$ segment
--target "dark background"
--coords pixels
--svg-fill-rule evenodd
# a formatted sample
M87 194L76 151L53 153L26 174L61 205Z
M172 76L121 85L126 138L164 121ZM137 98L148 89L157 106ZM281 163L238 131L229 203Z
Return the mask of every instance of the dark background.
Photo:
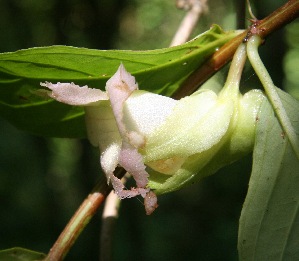
M74 212L92 188L100 174L99 153L86 140L48 139L31 135L18 130L0 118L0 249L19 246L47 253L50 248ZM142 204L137 199L123 200L119 219L115 229L113 254L115 260L206 260L237 261L237 239L238 221L245 196L251 168L251 154L243 160L192 186L159 198L159 207L152 216L146 216ZM173 1L168 0L136 1L122 0L0 0L0 53L38 46L65 45L99 49L151 49L167 47L183 15L183 11L177 10ZM287 53L298 49L298 38L293 25L274 33L268 40L262 52L262 56L276 85L280 86L291 84L294 79L283 73L283 68L288 66ZM101 209L84 231L65 260L98 260L100 250L99 243L99 236L101 224ZM195 34L207 30L212 23L217 23L227 29L234 29L236 22L234 2L215 0L210 2L210 12L200 22ZM253 10L258 18L263 18L286 1L253 1ZM249 71L243 82L248 85L255 83L253 73Z

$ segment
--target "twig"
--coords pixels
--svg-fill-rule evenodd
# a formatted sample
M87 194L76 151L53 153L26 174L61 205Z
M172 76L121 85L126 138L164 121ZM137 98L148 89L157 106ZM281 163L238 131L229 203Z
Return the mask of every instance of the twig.
M185 9L189 9L189 10L183 19L170 45L170 46L174 46L179 45L184 43L188 40L194 29L200 16L205 12L207 11L207 6L206 4L207 0L178 0L177 3L178 7L181 8Z
M100 260L103 261L107 261L112 260L112 244L114 232L115 225L118 217L118 213L120 204L120 200L116 194L112 191L111 191L106 200L104 209L102 217L101 233L100 242Z
M220 69L231 60L237 48L242 42L250 32L251 29L249 29L243 33L239 35L223 46L216 52L212 55L210 59L190 75L180 87L174 94L173 97L177 99L184 97L193 93L202 84L208 79L216 72ZM299 0L290 0L284 5L275 11L263 20L258 21L255 28L256 30L256 34L260 36L263 39L272 33L276 31L285 25L289 23L298 17L299 13Z
M252 19L257 20L258 20L253 13L250 2L250 0L247 0L247 3L248 11Z
M97 184L93 190L83 202L69 222L62 232L44 260L45 261L61 261L65 256L68 252L78 237L94 215L100 206L112 189L110 185L108 187L106 177L102 175ZM115 175L120 179L126 172L120 168L115 171Z
M115 191L111 191L106 200L102 216L102 220L100 238L100 260L103 261L108 261L112 260L112 245L115 225L118 218L120 203L121 205L121 201L119 198L114 192ZM126 179L124 176L121 182L126 183Z

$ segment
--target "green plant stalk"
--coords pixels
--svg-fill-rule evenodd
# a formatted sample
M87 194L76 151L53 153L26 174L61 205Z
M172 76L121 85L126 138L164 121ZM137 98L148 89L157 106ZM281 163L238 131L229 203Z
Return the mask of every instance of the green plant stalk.
M299 143L294 129L285 109L277 92L276 87L273 82L258 53L258 48L262 42L262 39L257 35L252 35L248 41L247 46L247 51L248 57L255 72L259 78L264 88L268 98L274 109L283 129L289 140L299 161Z
M47 261L59 261L63 259L70 249L82 231L110 192L111 188L107 185L106 178L102 177L90 195L86 198L67 225L57 240L44 260ZM239 35L221 48L201 67L191 75L173 96L173 98L181 98L194 92L198 87L201 84L222 67L231 60L237 48L243 41L250 30L248 30ZM259 35L263 38L298 17L299 13L299 0L290 0L283 6L278 9L259 23L256 28L259 29ZM121 179L121 174L117 176ZM120 173L125 174L120 170Z
M187 96L191 94L198 89L198 87L202 84L214 74L231 60L236 50L241 43L252 33L252 29L254 28L256 34L260 36L263 39L272 33L294 20L299 16L299 0L291 0L276 10L271 14L265 18L257 21L253 21L254 24L247 30L237 36L223 46L211 56L207 62L206 62L189 76L182 84L178 90L174 93L173 98L178 99Z
M241 43L235 53L236 53L235 57L232 63L231 62L231 67L228 74L224 88L228 85L232 86L236 86L236 88L239 88L241 77L245 63L247 58L246 53L246 45L242 43Z
M66 255L78 237L89 222L105 199L111 191L112 187L107 185L106 176L102 175L93 190L83 202L78 209L74 215L64 229L49 252L44 261L58 261L63 260ZM116 174L119 178L125 174L123 170L119 169Z

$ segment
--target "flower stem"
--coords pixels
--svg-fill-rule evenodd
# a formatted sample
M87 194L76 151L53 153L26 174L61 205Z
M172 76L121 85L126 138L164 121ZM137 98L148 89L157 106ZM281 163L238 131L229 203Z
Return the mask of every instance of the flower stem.
M243 70L246 60L247 57L246 52L246 48L245 44L240 44L240 45L236 51L231 65L229 71L226 82L226 84L230 85L234 85L239 86Z
M119 213L119 209L121 201L117 195L114 191L111 191L111 192L106 199L106 200L102 216L102 220L100 240L100 260L104 261L112 260L113 253L112 248L113 250L113 241L115 225L116 225Z
M211 56L207 62L206 62L189 76L176 92L174 93L173 98L179 99L188 95L192 94L202 84L208 79L216 72L220 69L231 60L237 48L241 44L251 31L251 27L249 29L240 34L220 48L220 49ZM299 16L299 0L290 0L284 5L279 8L271 14L262 20L256 21L255 26L256 34L260 36L263 39L275 31L294 20Z
M198 20L199 20L200 16L206 12L208 8L207 7L206 0L197 0L193 1L190 1L186 3L191 5L190 9L185 16L180 25L170 45L171 46L176 46L185 43L189 38L197 24Z
M231 64L230 67L226 82L224 86L219 94L219 98L221 97L225 99L231 99L233 100L238 98L240 94L239 90L240 82L243 70L247 57L246 49L246 45L242 43L238 48L235 53Z
M102 175L97 184L91 193L87 197L83 202L69 222L62 232L44 260L45 261L61 261L65 256L68 252L78 237L94 215L101 204L102 204L106 197L112 190L111 186L108 187L106 177ZM115 173L120 179L125 173L124 169L119 169Z
M247 46L247 52L250 62L261 82L264 88L268 98L274 109L283 129L287 135L293 149L296 155L299 160L299 143L294 129L280 98L271 78L260 57L258 52L258 48L262 41L260 37L256 35L252 35L248 41Z

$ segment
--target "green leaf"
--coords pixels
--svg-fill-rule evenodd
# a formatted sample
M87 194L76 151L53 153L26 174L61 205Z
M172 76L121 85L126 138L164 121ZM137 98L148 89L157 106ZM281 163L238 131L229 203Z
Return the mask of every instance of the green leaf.
M0 260L7 261L24 261L35 260L35 261L39 260L43 260L46 256L45 254L29 250L17 247L14 248L3 250L0 251Z
M269 102L265 100L262 106L257 126L256 139L256 144L254 149L252 174L250 180L248 193L242 210L239 227L239 238L238 247L240 260L269 260L273 261L280 260L299 260L299 215L298 211L299 205L299 160L296 154L285 133L279 123ZM299 102L286 93L279 90L277 91L290 120L297 137L299 140Z
M211 55L221 46L238 34L240 32L223 32L219 26L215 25L208 31L191 41L183 45L169 48L147 51L119 51L115 50L105 51L59 46L22 50L12 53L6 53L0 54L0 115L22 130L26 130L39 135L62 137L86 137L82 108L77 108L44 99L35 95L33 92L40 87L38 83L47 81L52 82L73 82L79 85L86 85L90 87L104 89L106 81L114 74L120 64L123 63L128 71L135 76L140 88L149 91L165 95L171 95L188 75L201 65Z

